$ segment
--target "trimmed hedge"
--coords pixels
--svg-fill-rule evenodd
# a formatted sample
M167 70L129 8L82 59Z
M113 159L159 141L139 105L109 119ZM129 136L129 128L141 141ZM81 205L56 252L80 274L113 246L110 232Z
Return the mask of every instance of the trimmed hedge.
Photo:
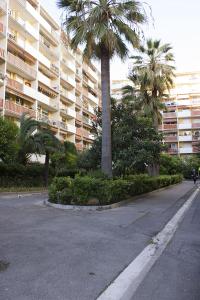
M74 179L67 177L55 177L49 189L49 198L50 202L56 203L67 204L88 205L92 200L97 202L98 204L103 205L109 204L121 201L133 196L148 192L177 183L181 182L183 178L182 175L164 175L156 177L150 177L147 175L131 175L122 179L118 179L112 180L110 179L92 178L88 176L80 177L79 176Z
M20 164L10 164L0 163L0 187L5 187L3 188L10 187L42 187L44 184L44 167L43 165L35 164L25 166ZM52 170L50 168L50 180L53 175L54 175Z

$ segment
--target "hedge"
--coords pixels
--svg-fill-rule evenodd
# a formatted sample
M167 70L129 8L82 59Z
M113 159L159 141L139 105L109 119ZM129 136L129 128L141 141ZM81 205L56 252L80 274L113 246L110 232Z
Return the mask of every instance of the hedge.
M49 201L54 203L67 204L87 205L92 202L90 200L95 200L98 204L103 205L109 204L121 201L133 196L148 192L177 183L181 182L183 178L182 175L164 175L156 177L150 177L147 175L135 175L133 176L128 176L123 179L118 179L112 180L110 179L92 178L88 176L80 177L78 176L73 179L69 177L59 177L54 178L52 183L49 189Z
M39 164L33 164L25 166L20 164L10 164L0 163L0 188L5 187L3 188L10 187L42 187L44 184L44 166ZM50 181L53 176L53 170L50 169Z

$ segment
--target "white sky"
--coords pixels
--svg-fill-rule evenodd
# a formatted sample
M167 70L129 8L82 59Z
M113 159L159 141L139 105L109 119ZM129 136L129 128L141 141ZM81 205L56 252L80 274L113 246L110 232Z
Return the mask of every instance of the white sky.
M176 61L176 66L178 71L200 71L200 0L192 0L188 1L184 0L145 0L151 6L154 19L154 25L149 23L149 26L145 26L144 31L145 37L152 37L157 39L161 39L164 43L170 43L172 46ZM118 59L114 59L111 65L111 79L119 79L127 77L128 63L129 62L123 63ZM42 3L52 16L59 21L59 16L61 13L56 6L56 0L41 0Z

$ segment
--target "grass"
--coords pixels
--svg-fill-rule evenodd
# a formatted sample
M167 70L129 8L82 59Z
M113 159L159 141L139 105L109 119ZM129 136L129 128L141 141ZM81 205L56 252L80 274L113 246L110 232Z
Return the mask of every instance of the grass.
M47 191L47 188L45 187L0 187L0 193L7 192L43 192Z

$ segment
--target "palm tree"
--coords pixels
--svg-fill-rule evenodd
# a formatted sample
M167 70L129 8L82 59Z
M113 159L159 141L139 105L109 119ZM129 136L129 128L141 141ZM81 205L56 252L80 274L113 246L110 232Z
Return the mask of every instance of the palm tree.
M111 113L110 90L110 60L116 53L122 60L126 57L128 53L126 42L130 43L135 48L139 47L140 41L140 25L146 22L147 20L145 12L140 2L136 1L120 0L95 0L91 1L85 0L58 0L58 6L65 9L66 13L66 19L65 23L68 33L71 34L71 47L76 50L79 44L85 45L84 49L84 53L87 58L98 58L101 62L101 79L102 101L102 142L101 165L102 171L110 177L112 177L111 135Z
M139 48L139 55L131 57L134 59L132 72L129 78L132 82L132 86L127 86L123 88L123 93L124 101L131 101L132 98L135 102L135 109L137 113L145 115L151 117L153 122L154 128L158 131L158 126L162 119L161 111L166 108L162 101L163 99L168 97L167 92L173 87L174 69L175 71L174 62L174 57L171 51L172 49L169 44L164 44L162 45L160 40L154 40L150 39L146 41L146 45ZM149 173L152 175L158 175L159 171L159 166L156 162L149 167Z
M39 126L39 122L35 120L31 117L29 116L25 113L24 115L23 113L20 119L20 123L19 130L17 138L17 143L19 148L18 153L18 160L20 164L26 165L28 162L31 156L31 154L35 153L35 150L34 134L37 130Z
M175 70L174 63L174 57L171 51L172 47L168 44L164 44L162 45L160 40L154 40L150 39L146 41L146 46L141 46L139 49L139 55L131 57L134 59L133 65L133 69L129 79L133 82L134 87L136 87L137 100L141 110L147 115L151 117L153 121L154 126L158 131L158 126L162 119L161 110L165 110L165 106L161 101L168 96L167 94L173 86L174 70ZM129 89L129 93L127 93L127 86L124 90L124 96L126 97L131 96L131 86ZM132 88L132 93L134 93L134 88Z
M62 144L54 135L50 130L47 124L36 120L26 114L22 114L20 121L20 125L19 132L17 139L19 149L18 152L18 161L24 165L28 163L32 154L45 154L44 175L44 180L46 186L48 184L49 164L50 154L58 151L62 151Z
M37 154L43 154L45 155L44 172L44 180L45 186L48 186L49 171L49 167L50 155L56 152L56 151L61 152L63 151L63 147L61 143L52 132L48 127L44 126L44 124L40 124L42 125L39 130L35 133L33 138L34 140L34 145L35 149L34 149Z

